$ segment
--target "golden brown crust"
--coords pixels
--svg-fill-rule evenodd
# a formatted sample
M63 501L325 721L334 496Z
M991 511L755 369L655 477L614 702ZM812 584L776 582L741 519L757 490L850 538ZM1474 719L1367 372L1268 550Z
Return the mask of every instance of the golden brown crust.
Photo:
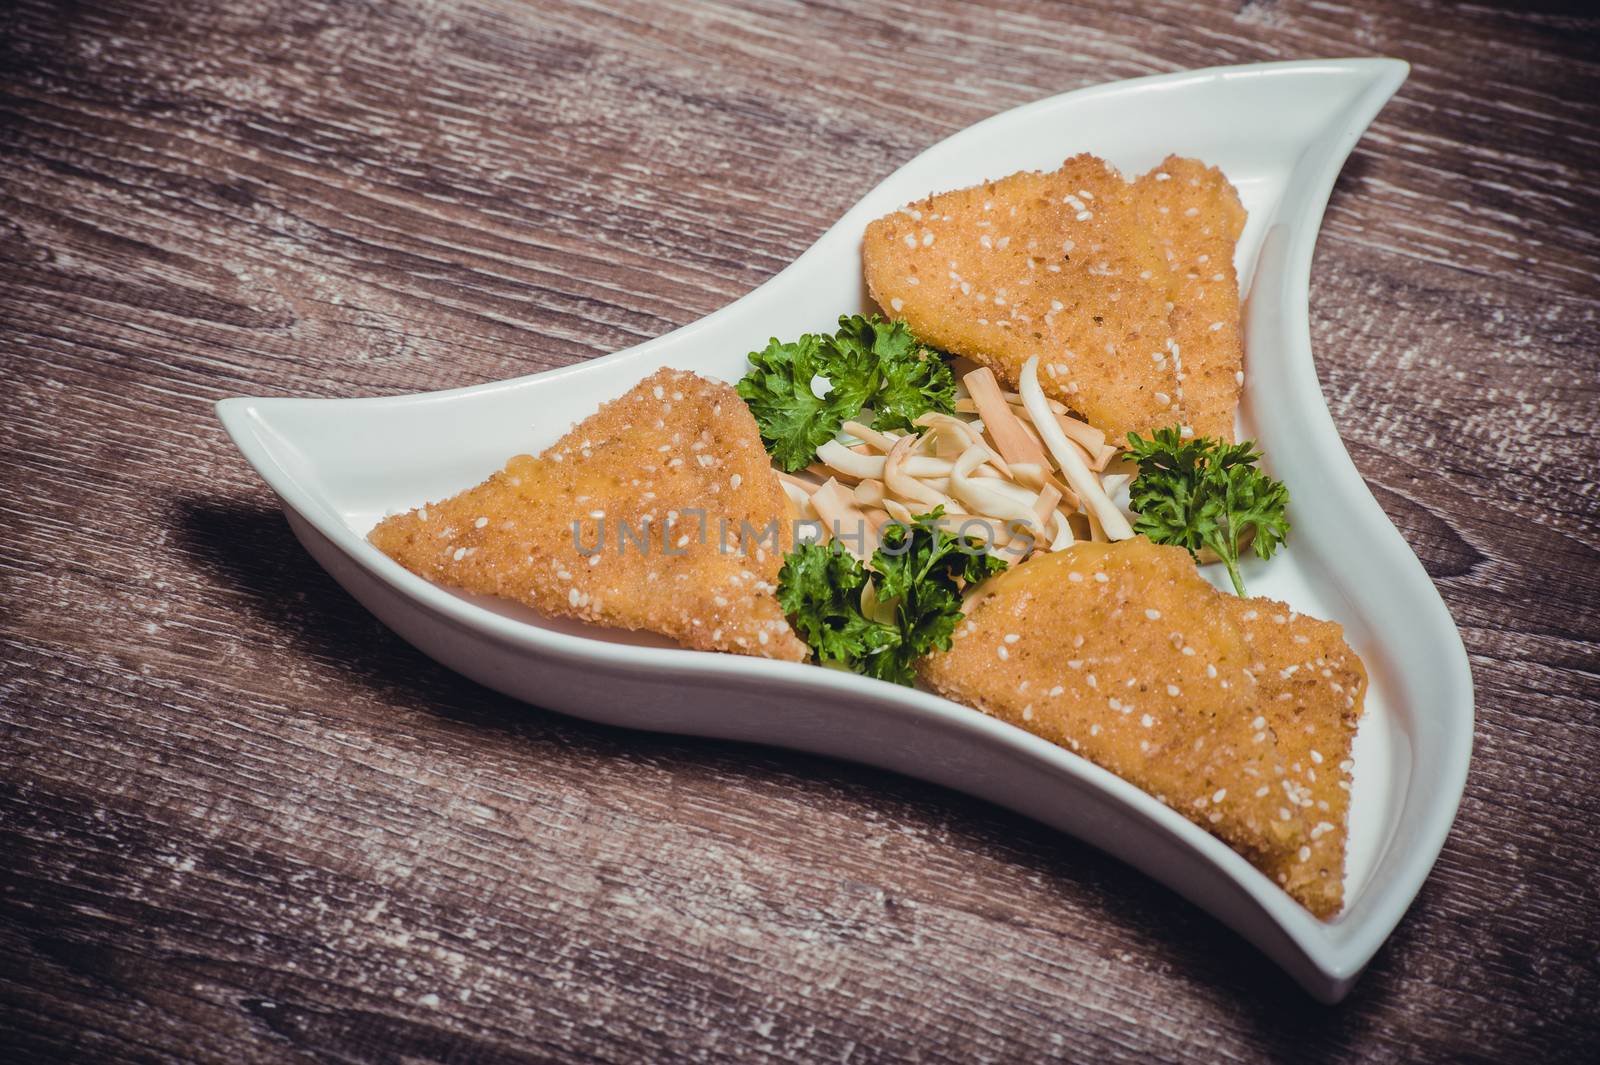
M933 195L868 224L862 261L871 296L893 317L904 318L921 340L989 366L1014 388L1026 359L1039 357L1041 387L1119 442L1130 432L1191 423L1182 399L1187 391L1200 402L1206 432L1232 440L1232 418L1237 399L1238 290L1231 259L1244 212L1221 173L1191 161L1170 159L1162 166L1182 164L1182 178L1158 180L1156 170L1133 184L1092 154L1070 158L1054 173L1023 172L979 186ZM1202 283L1186 274L1225 257L1224 281ZM1235 342L1233 361L1211 356ZM1209 332L1220 313L1225 324L1221 337ZM1184 213L1193 205L1203 208L1196 217ZM1181 199L1167 187L1182 184Z
M368 536L373 544L417 575L465 590L516 600L548 615L573 617L602 625L659 632L689 647L802 661L809 653L786 621L773 593L788 524L786 499L750 414L731 386L665 368L583 421L538 457L519 455L484 483L444 501L385 519Z
M1243 352L1238 279L1234 267L1234 251L1247 216L1231 183L1217 169L1191 159L1169 156L1159 167L1136 179L1133 198L1140 218L1149 228L1167 259L1169 300L1173 306L1169 319L1174 346L1173 366L1182 377L1176 385L1187 421L1198 435L1233 439L1234 414L1242 384Z
M1064 552L1038 555L987 583L949 652L930 655L921 665L922 676L935 690L1081 754L1145 790L1229 844L1320 918L1332 917L1342 906L1351 747L1365 692L1366 673L1336 624L1306 618L1271 600L1236 598L1211 588L1182 548L1154 546L1142 537L1116 544L1081 543Z

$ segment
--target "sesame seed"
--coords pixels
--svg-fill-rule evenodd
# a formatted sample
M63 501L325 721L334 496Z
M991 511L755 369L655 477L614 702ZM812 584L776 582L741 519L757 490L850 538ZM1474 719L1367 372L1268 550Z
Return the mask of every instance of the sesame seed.
M1092 212L1086 210L1078 212L1075 217L1077 221L1086 221L1092 218Z
M1085 679L1089 687L1094 688L1098 688L1097 679L1094 673L1088 673Z
M1287 821L1291 820L1291 811L1286 807L1280 807L1279 812L1280 820Z
M908 248L916 249L917 244L916 239L913 234L908 233L902 238Z
M580 600L581 592L575 587L569 590L568 599L570 605L576 607Z
M1141 725L1146 729L1153 727L1154 720L1151 714L1146 713L1141 716L1140 721Z
M1145 616L1150 620L1159 620L1161 616L1160 611L1152 608L1145 610Z
M1108 583L1109 579L1105 573L1101 572L1097 572L1093 575L1095 580L1100 583Z
M1057 685L1052 687L1048 693L1049 697L1055 697L1064 693L1064 687Z
M1308 860L1311 854L1310 847L1303 845L1299 850L1298 855L1299 861L1304 862Z
M1021 715L1024 720L1032 720L1033 716L1033 709L1031 704L1030 704L1023 707L1022 713Z
M1209 329L1210 331L1215 332L1222 330L1224 327L1224 322L1218 321L1210 324Z
M453 553L453 560L459 562L465 557L466 549L462 547L457 547Z
M1186 217L1196 217L1199 213L1199 209L1196 207L1187 208L1184 213Z
M1007 644L1016 644L1020 639L1020 635L1016 633L1009 633L1004 636L1004 642Z
M1180 690L1177 685L1169 684L1166 687L1167 694L1171 697L1176 697L1180 694Z
M997 654L1000 660L1004 661L1009 658L1009 653L1005 646L997 646Z
M1068 573L1068 581L1076 583L1081 583L1084 579L1082 573L1075 571L1073 571Z

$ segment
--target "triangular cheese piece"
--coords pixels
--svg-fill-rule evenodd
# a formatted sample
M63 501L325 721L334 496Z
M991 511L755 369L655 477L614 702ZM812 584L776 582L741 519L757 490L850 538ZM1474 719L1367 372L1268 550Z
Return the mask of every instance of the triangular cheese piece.
M1192 423L1183 399L1190 391L1203 402L1204 431L1230 439L1238 389L1238 292L1231 252L1244 218L1236 195L1219 172L1183 159L1166 162L1182 172L1130 183L1099 158L1078 154L1051 173L1024 172L971 188L932 195L868 225L862 260L870 293L893 318L902 318L921 340L989 366L1013 388L1027 359L1038 356L1042 388L1122 444L1127 433ZM1232 358L1207 356L1231 341Z
M665 368L580 423L542 454L517 456L484 483L445 500L385 519L368 536L374 545L411 571L445 585L522 602L547 615L575 617L595 624L661 633L690 648L727 651L799 661L809 654L785 619L772 590L790 534L787 502L748 409L729 385Z
M1136 538L1114 544L1080 543L1065 551L1038 555L985 583L948 652L934 652L921 663L922 676L935 690L1081 754L1146 791L1236 849L1318 917L1329 918L1342 908L1352 743L1362 709L1367 674L1336 624L1307 618L1272 600L1240 598L1217 591L1201 577L1186 551Z

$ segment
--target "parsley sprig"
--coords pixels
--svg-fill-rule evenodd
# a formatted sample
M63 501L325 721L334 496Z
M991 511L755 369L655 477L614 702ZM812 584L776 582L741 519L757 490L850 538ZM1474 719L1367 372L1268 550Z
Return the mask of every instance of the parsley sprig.
M1130 488L1130 505L1137 515L1134 529L1154 542L1185 547L1198 562L1201 548L1209 548L1224 562L1237 594L1246 595L1237 565L1244 542L1264 561L1286 540L1290 527L1286 514L1289 497L1285 486L1255 467L1261 456L1250 440L1234 445L1202 436L1184 442L1177 429L1157 429L1148 442L1135 433L1129 433L1129 453L1140 469Z
M916 418L929 410L949 413L954 409L955 383L940 353L919 343L903 322L856 316L841 316L836 334L805 334L789 344L772 339L766 348L749 356L751 369L735 388L753 412L767 448L780 468L793 473L813 461L817 447L834 438L845 421L855 419L865 406L873 409L876 429L911 429ZM818 376L828 382L828 390L819 398L811 384Z
M951 535L936 526L942 507L908 525L893 523L886 527L869 570L837 543L800 545L790 552L779 574L777 598L796 629L822 664L839 664L861 674L904 685L913 684L915 661L934 649L947 650L960 619L963 588L1005 569L1007 562L984 553L976 541ZM877 606L870 617L862 610L862 593L869 588Z

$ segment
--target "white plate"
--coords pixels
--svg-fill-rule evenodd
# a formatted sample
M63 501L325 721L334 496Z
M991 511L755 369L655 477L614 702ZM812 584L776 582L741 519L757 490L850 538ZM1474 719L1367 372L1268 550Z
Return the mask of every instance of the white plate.
M676 332L604 358L524 378L432 394L355 400L228 399L217 410L234 442L279 496L296 536L342 585L391 628L438 661L500 692L576 716L630 727L760 742L862 761L964 790L1070 832L1149 873L1238 930L1324 1002L1341 999L1405 911L1434 862L1455 814L1470 757L1474 700L1466 655L1449 615L1419 563L1371 497L1344 450L1321 395L1310 351L1306 296L1314 243L1330 187L1356 140L1408 73L1399 60L1359 59L1254 65L1145 78L1068 93L992 117L932 147L881 183L790 267L734 304ZM766 338L829 328L839 314L872 310L861 281L860 242L867 222L923 195L1030 168L1051 169L1079 150L1097 152L1128 173L1142 172L1172 151L1219 165L1236 184L1250 217L1237 253L1241 278L1252 278L1246 311L1247 385L1240 426L1259 441L1293 494L1291 547L1268 564L1252 562L1244 573L1252 593L1283 599L1304 613L1340 621L1372 674L1366 717L1358 734L1346 910L1330 923L1315 919L1227 846L1130 784L1039 738L933 695L816 667L676 649L659 640L544 619L514 605L456 594L412 575L365 543L364 536L384 514L438 499L480 481L514 454L540 450L580 418L662 365L735 381Z

